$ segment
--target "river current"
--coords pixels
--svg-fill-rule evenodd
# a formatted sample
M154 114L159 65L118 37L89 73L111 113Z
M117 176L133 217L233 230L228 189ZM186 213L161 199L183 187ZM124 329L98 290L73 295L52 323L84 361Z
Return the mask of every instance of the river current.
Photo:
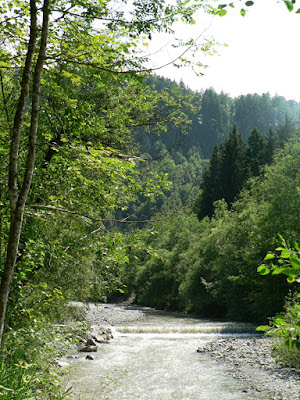
M251 326L225 322L219 322L200 319L169 313L160 312L146 308L141 308L145 316L139 320L124 323L117 323L113 328L114 339L108 344L101 345L96 355L96 359L91 361L85 359L86 355L81 353L78 359L72 359L70 371L68 378L67 387L72 388L73 398L77 400L142 400L247 400L266 399L263 395L252 393L243 387L243 383L234 379L231 375L235 365L230 366L214 360L206 353L197 353L197 349L202 347L208 342L220 337L224 337L251 334Z

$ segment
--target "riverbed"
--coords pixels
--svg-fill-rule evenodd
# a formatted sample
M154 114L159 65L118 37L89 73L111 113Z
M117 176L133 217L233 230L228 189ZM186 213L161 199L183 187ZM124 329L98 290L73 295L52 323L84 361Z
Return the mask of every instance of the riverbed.
M282 400L299 399L299 375L295 374L292 379L281 379L277 372L278 367L273 365L268 371L258 361L261 356L265 361L265 367L269 366L270 351L266 357L268 345L261 337L253 334L255 328L250 325L207 320L171 313L167 313L146 308L127 305L90 305L85 308L88 323L111 327L114 337L109 344L100 345L95 360L86 360L86 353L78 353L74 350L72 355L79 358L67 359L71 365L66 387L72 389L72 398L78 400L98 400L102 399L115 400L155 399L172 400L250 400L263 399ZM263 385L254 383L257 381L268 382ZM251 364L241 363L248 359ZM279 389L275 390L280 379ZM256 348L255 354L250 350Z

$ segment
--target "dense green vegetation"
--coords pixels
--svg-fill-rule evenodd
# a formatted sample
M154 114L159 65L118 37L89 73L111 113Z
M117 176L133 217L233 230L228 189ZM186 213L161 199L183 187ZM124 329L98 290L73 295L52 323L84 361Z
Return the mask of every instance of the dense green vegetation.
M287 143L283 150L277 151L273 163L265 168L261 176L249 179L238 200L232 204L230 210L223 199L215 203L215 210L211 219L205 217L199 221L196 215L189 209L177 214L168 220L154 224L145 239L149 249L131 253L129 264L125 266L124 273L129 290L135 290L137 302L163 308L185 310L208 316L226 317L243 320L261 321L281 310L289 287L285 279L281 276L262 278L257 273L257 269L268 251L277 247L278 232L292 240L297 240L299 236L299 212L300 198L298 189L300 181L300 143L298 138Z
M177 1L168 6L162 1L135 1L130 9L115 8L114 1L48 1L5 1L0 4L0 163L0 338L1 346L0 395L8 399L63 399L53 361L86 328L68 319L81 320L65 306L72 300L105 301L116 296L134 294L137 302L156 307L197 313L202 315L261 322L281 311L290 286L281 275L261 277L257 271L267 252L275 249L279 234L291 241L299 241L300 144L298 130L300 104L277 96L252 94L233 99L225 93L218 94L212 89L199 93L145 71L148 58L139 52L155 32L170 31L177 18L193 24L193 15L200 7L211 13L223 15L225 5L215 9L208 5ZM297 313L298 307L296 299L287 312ZM176 66L190 62L181 56ZM194 51L202 46L193 44Z

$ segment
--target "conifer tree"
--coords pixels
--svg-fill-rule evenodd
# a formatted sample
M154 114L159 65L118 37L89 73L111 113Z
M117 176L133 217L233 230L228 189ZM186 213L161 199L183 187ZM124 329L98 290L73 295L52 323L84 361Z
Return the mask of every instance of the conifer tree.
M244 182L247 177L246 152L246 147L242 140L241 135L237 131L236 125L230 134L228 139L226 140L221 148L222 158L221 181L223 196L222 196L228 204L230 206L231 205L242 188Z
M248 139L247 158L250 174L253 176L258 176L260 172L260 168L266 163L266 156L267 158L266 150L267 152L266 145L266 139L256 127L251 132Z
M201 191L194 205L194 209L197 213L200 220L206 216L212 217L214 210L214 202L223 198L230 207L241 190L244 183L248 176L247 160L246 153L246 147L242 140L241 136L237 131L236 125L226 141L219 147L216 145L207 169L205 171L202 178Z

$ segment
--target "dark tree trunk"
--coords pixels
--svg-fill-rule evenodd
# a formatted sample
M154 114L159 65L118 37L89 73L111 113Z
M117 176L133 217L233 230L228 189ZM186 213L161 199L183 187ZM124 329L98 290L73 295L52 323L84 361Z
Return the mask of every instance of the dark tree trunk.
M30 36L21 85L21 90L17 107L11 139L9 170L9 180L8 184L10 199L10 228L7 249L6 260L0 286L0 345L1 347L3 337L5 322L5 317L18 251L19 243L22 227L25 205L31 185L35 162L37 135L39 108L39 96L41 76L46 52L48 34L49 14L49 0L44 0L43 9L43 22L38 57L35 66L33 76L31 113L31 121L28 144L26 166L20 191L18 187L18 165L20 141L22 132L26 101L29 93L31 74L38 33L36 0L30 0L30 13L31 19Z

